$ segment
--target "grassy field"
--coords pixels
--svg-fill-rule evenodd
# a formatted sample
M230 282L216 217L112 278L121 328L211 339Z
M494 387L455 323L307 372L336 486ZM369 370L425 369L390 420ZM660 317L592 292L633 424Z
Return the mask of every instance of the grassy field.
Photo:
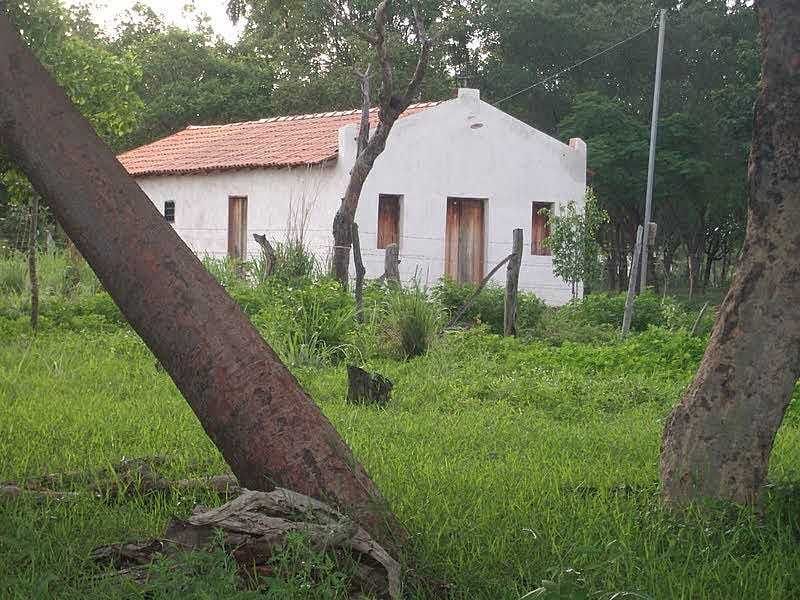
M489 331L498 316L490 297L475 319L489 325L442 336L423 356L405 360L377 350L373 335L422 311L432 320L461 290L438 290L439 305L413 294L388 304L395 313L382 324L352 328L351 299L322 282L280 288L281 304L269 286L230 290L263 333L276 347L367 468L413 537L409 550L421 575L451 584L450 597L495 599L746 598L773 599L800 597L800 483L800 411L793 403L777 440L762 517L720 506L676 517L664 511L658 497L658 450L665 418L690 380L704 349L705 337L690 337L685 329L695 316L657 298L642 298L633 335L621 343L611 325L619 317L620 298L595 297L558 312L546 311L530 297L524 303L529 329L520 341L498 337ZM130 457L164 457L163 476L175 479L224 473L227 467L181 396L138 337L121 323L112 302L90 285L66 299L58 289L43 301L43 330L35 337L25 331L23 284L0 300L0 481L18 481L48 473L70 471L91 473ZM230 563L221 552L205 556L181 577L170 570L146 591L111 579L90 562L90 550L97 545L160 536L171 515L187 516L196 504L217 505L223 501L211 492L178 492L171 494L82 495L69 501L0 498L0 598L337 598L336 574L327 566L328 579L304 575L257 592L240 588ZM396 382L391 404L382 410L345 404L345 360L356 358ZM409 597L428 598L426 591L410 590Z
M299 369L297 374L362 460L414 536L414 552L424 573L455 584L453 595L460 598L518 598L552 580L546 598L789 598L800 591L800 552L797 545L799 497L792 486L800 460L800 433L790 419L781 432L771 465L772 482L763 519L722 511L677 520L662 512L657 497L657 454L664 417L689 379L703 344L676 334L649 332L614 346L524 344L479 332L450 335L426 356L409 362L377 361L372 364L397 382L393 402L386 411L344 404L343 368ZM168 456L168 474L180 477L223 472L225 465L166 374L155 370L153 358L136 336L123 330L111 333L61 332L8 341L0 351L0 480L16 480L53 471L97 469L127 457ZM181 495L170 497L127 497L110 502L91 498L72 502L4 500L0 506L0 597L79 598L136 597L140 593L97 578L88 556L93 545L158 535L171 514L186 515L196 502L213 502L215 498ZM213 598L218 583L208 576L206 592Z

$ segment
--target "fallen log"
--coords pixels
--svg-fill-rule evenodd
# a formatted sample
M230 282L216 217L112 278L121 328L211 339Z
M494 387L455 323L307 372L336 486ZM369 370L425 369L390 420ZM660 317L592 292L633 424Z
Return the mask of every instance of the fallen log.
M181 553L189 551L207 551L220 541L222 546L236 561L242 572L271 572L275 557L284 549L288 534L301 534L315 551L335 553L339 558L351 558L356 567L351 585L353 598L368 596L395 600L402 597L400 565L361 527L351 519L327 505L310 497L278 487L270 493L244 490L240 496L218 508L197 507L187 520L174 519L165 530L164 538L138 542L106 545L94 549L91 556L96 563L116 569L116 575L142 582L147 581L147 566L158 555L166 555L180 561Z

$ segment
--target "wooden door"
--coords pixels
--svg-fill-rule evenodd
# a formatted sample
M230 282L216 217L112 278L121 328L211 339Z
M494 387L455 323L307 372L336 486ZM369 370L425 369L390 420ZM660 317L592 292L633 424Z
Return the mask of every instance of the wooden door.
M485 245L484 230L484 201L480 199L456 198L448 198L447 207L445 263L445 272L447 276L456 281L463 283L479 283L484 275L484 249Z
M242 260L246 260L247 256L247 197L235 196L229 197L228 223L228 257L232 259Z

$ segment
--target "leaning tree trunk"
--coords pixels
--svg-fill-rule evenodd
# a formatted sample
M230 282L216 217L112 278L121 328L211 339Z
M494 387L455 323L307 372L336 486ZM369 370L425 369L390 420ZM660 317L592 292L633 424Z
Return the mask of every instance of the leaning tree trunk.
M339 435L238 307L171 228L36 59L4 15L0 14L0 139L22 167L126 317L170 375L244 487L267 491L279 485L345 508L380 541L389 541L385 523L400 532L375 486Z
M359 155L350 174L350 179L339 209L336 214L333 223L334 248L332 265L333 275L340 283L343 288L347 289L349 281L350 250L352 243L352 227L361 192L375 161L385 148L386 141L394 123L399 117L399 113L393 109L383 112L382 120L378 125L370 142Z
M709 345L694 381L669 419L662 439L661 476L664 497L676 506L702 497L755 505L766 478L770 451L800 372L800 160L800 30L800 2L796 0L761 0L757 2L762 38L762 91L756 107L752 148L749 163L749 217L744 251L731 288L723 303Z

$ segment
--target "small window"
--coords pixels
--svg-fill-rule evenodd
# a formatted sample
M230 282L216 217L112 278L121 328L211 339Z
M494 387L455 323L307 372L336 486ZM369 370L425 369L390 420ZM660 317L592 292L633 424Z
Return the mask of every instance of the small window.
M397 195L380 194L379 196L378 211L378 226L377 245L378 249L383 249L394 243L399 244L400 232L400 202L401 196Z
M165 220L169 223L174 223L175 219L175 201L164 201L164 214Z
M554 206L552 203L544 203L534 202L532 210L532 239L531 254L538 255L549 256L551 253L550 249L544 245L544 241L550 234L550 230L548 220L548 216L540 213L541 209L547 209L552 213Z

